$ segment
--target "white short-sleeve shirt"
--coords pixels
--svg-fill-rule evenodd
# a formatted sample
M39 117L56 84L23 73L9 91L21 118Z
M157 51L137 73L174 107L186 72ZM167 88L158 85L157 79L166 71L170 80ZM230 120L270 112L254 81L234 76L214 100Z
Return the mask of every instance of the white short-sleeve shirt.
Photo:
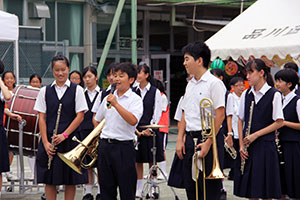
M175 120L180 121L181 121L183 111L182 110L182 105L183 97L182 95L177 105L176 111L174 117Z
M227 98L226 112L226 116L232 115L232 123L233 135L235 139L237 139L239 138L238 131L238 115L240 103L240 97L239 97L233 92L234 93L230 93Z
M296 95L294 92L291 92L285 96L282 95L283 103L283 110L285 107L285 105L286 107L289 103ZM296 105L296 110L298 118L299 121L300 117L300 99L298 99Z
M200 101L204 98L208 98L212 100L214 109L225 106L225 98L226 88L222 81L211 74L209 70L207 70L198 81L193 77L188 83L182 104L182 109L184 110L186 125L186 131L194 131L201 130L200 106Z
M99 122L105 119L105 124L100 137L108 139L106 138L114 139L122 141L127 140L135 140L135 129L138 123L134 126L127 123L121 116L113 106L109 110L107 107L107 97L105 97L102 102L95 116L95 120ZM143 102L140 96L133 92L131 88L126 91L127 92L120 97L118 97L116 90L114 93L119 104L128 111L132 113L136 118L139 121L143 114Z
M99 86L97 84L96 88L95 88L91 91L86 88L85 87L84 92L87 92L90 102L93 102L94 99L98 92L99 94L97 95L100 95L101 91Z
M273 105L273 109L272 118L275 122L278 119L284 119L283 115L282 106L281 95L279 92L275 92L272 103ZM265 83L261 89L257 92L255 92L253 85L249 91L253 93L254 97L255 104L257 104L259 101L271 87L266 83ZM245 90L242 94L241 97L239 110L239 114L238 115L240 119L244 121L244 116L245 116L244 112L245 102L245 98L246 92L249 90Z
M83 89L81 86L77 85L76 89L75 100L75 112L77 113L82 111L86 112L88 109ZM47 109L45 97L46 91L46 86L44 86L40 91L38 95L35 103L34 110L35 110L42 113L46 113L46 107ZM55 90L59 99L61 99L66 91L69 86L70 88L71 82L68 80L67 80L62 87L58 87L55 80L51 85L51 87L55 87Z
M92 113L96 113L98 110L100 106L101 102L102 94L104 90L102 91L98 94L97 99L96 99L91 111ZM106 90L107 91L111 89L111 85L110 84Z

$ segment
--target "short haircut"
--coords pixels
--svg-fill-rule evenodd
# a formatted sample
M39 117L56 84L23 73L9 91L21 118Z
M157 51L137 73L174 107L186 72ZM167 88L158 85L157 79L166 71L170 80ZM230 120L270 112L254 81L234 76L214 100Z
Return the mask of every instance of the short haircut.
M64 56L60 54L57 55L52 58L51 65L53 66L51 66L53 70L54 64L55 62L60 61L64 61L69 69L70 67L69 60Z
M241 77L233 77L230 81L230 86L232 86L239 82L243 82L244 84L244 79Z
M119 63L114 62L112 63L108 66L106 71L105 72L105 76L107 76L111 73L113 73L115 68Z
M182 53L184 54L188 54L194 58L194 60L196 60L200 58L200 56L203 60L203 66L208 69L209 64L211 57L211 53L209 48L204 42L200 41L196 42L194 42L187 44L184 48L183 46Z
M41 82L39 83L42 83L42 79L41 79L40 75L36 74L32 74L29 79L29 84L31 82L33 78L39 78L37 79Z
M212 69L210 70L211 74L215 75L219 77L221 77L221 75L224 79L225 78L224 75L225 77L224 71L218 68L214 68L216 69Z
M95 67L91 66L87 66L83 69L82 74L83 78L88 71L89 71L96 76L97 76L97 69Z
M134 78L134 80L136 79L137 75L137 69L135 65L131 63L127 62L126 62L118 64L115 68L114 71L115 72L116 72L120 71L127 74L128 76L128 78ZM135 82L133 80L133 83L131 85Z
M69 80L71 77L71 75L75 73L79 75L80 79L80 81L79 85L82 87L84 87L83 77L80 71L76 70L73 70L69 75Z
M284 69L288 69L286 68L294 70L297 74L298 72L298 68L297 64L296 64L292 62L289 62L284 65Z
M4 81L4 79L6 75L6 74L11 73L15 80L16 80L16 78L15 74L11 71L5 71L2 75L2 81ZM14 89L16 87L16 83L14 83L13 86Z
M283 69L279 71L275 74L275 80L281 80L286 82L287 83L292 83L291 87L289 89L292 91L299 82L299 78L297 74L294 70L287 68L288 69Z

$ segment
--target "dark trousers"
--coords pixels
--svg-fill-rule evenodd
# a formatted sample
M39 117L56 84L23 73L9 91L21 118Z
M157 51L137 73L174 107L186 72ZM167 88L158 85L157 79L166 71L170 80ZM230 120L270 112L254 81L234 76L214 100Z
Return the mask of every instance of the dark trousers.
M111 143L106 140L100 139L99 150L98 166L99 176L99 180L101 191L101 200L117 200L117 187L119 187L120 195L120 200L134 200L135 198L137 176L135 162L136 154L133 142L115 142Z
M196 192L195 183L192 178L192 172L191 174L192 164L192 159L194 152L194 144L193 137L187 134L186 136L185 147L186 153L184 157L184 165L183 169L184 173L184 182L187 195L188 199L191 200L195 200L196 198ZM209 200L219 200L221 192L222 186L222 179L213 179L209 180L207 179L205 180L206 186L206 199ZM205 171L207 177L210 174L212 166L213 160L212 149L211 147L205 159ZM203 200L203 174L200 170L198 182L198 188L199 200ZM198 136L198 141L200 141L202 136Z

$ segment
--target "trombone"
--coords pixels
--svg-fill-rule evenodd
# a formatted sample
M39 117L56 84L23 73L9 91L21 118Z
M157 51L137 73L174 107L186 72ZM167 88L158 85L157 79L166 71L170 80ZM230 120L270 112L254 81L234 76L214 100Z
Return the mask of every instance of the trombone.
M203 158L203 194L204 200L206 200L206 188L205 179L221 179L225 177L220 167L219 162L217 149L217 145L215 129L214 122L214 113L213 102L208 98L203 98L200 102L200 116L201 120L202 136L202 143L203 141L204 143L207 138L212 138L213 163L212 169L210 174L206 177L205 168L205 158ZM198 199L198 173L196 170L196 199ZM197 165L197 159L194 160L196 167ZM196 149L195 147L195 154L193 155L197 154ZM197 171L197 166L196 169Z

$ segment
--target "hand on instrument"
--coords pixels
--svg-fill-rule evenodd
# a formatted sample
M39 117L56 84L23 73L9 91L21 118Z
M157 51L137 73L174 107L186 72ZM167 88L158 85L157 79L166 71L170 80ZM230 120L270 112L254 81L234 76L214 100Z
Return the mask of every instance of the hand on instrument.
M136 132L135 130L137 137L139 137L143 135L144 134L136 129Z
M251 134L244 138L243 141L244 145L247 147L253 142L257 139L257 134L253 133L254 134Z
M208 138L206 141L199 144L198 144L196 148L201 150L199 156L199 158L204 158L206 156L210 149L211 145L211 140L210 142Z
M248 159L248 152L246 152L245 153L244 148L245 147L241 146L239 152L240 152L240 156L242 160L244 160Z
M56 153L57 146L56 148L55 146L53 150L51 147L51 143L47 142L46 141L46 145L45 143L44 145L45 150L47 154L51 159Z
M232 135L227 135L225 139L225 143L226 141L227 143L230 147L233 147L233 144Z
M107 102L110 102L111 106L114 106L118 103L116 99L116 96L112 94L109 94L107 97Z
M185 140L184 142L185 138L184 140L177 140L176 147L176 153L180 160L181 158L181 161L186 153L185 150Z
M147 136L153 136L153 135L150 129L148 128L142 131L142 135Z
M53 144L54 143L56 145L60 144L62 142L66 139L64 135L62 134L58 134L52 137Z

